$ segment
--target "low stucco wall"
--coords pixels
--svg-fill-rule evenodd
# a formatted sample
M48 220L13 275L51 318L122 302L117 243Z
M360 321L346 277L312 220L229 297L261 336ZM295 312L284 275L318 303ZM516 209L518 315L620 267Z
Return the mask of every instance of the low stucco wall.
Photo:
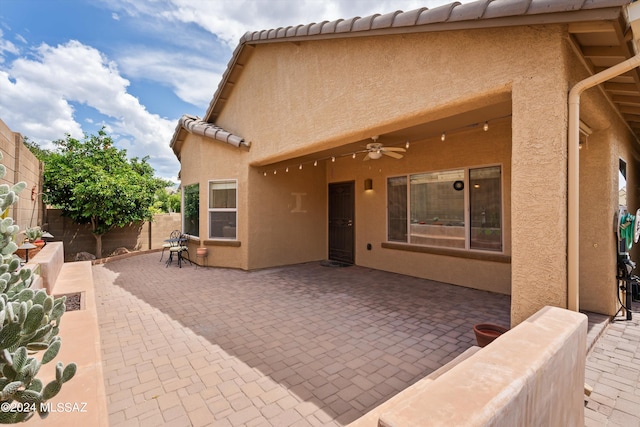
M66 311L61 320L59 336L62 340L63 344L56 358L41 368L39 377L45 384L55 378L55 363L60 361L67 365L73 361L78 367L76 374L50 402L53 413L43 420L37 414L29 421L30 425L57 427L79 425L102 427L108 426L107 402L102 368L100 338L91 265L90 261L64 263L64 250L62 242L53 242L48 244L27 264L27 268L36 269L39 265L42 284L37 286L47 289L47 293L55 297L77 293L81 294L80 310Z
M39 264L40 268L39 274L42 280L40 287L46 289L48 294L50 295L64 263L64 250L62 242L51 242L44 246L30 261L26 266L34 271Z
M545 307L485 347L477 351L462 361L455 360L450 363L454 366L436 378L427 377L351 424L352 427L379 426L390 427L463 425L468 426L505 426L540 425L584 426L584 384L586 353L587 317L582 314L555 307Z

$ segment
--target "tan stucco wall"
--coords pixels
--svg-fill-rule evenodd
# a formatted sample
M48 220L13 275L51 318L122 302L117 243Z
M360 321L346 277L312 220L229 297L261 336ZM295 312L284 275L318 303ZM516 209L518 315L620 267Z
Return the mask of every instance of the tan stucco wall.
M316 260L327 256L327 186L329 182L356 181L356 264L489 290L512 294L512 326L519 323L546 305L566 307L567 129L567 92L580 73L564 26L493 29L261 44L249 48L253 52L215 124L244 137L252 145L249 151L188 135L181 151L183 186L200 180L202 200L206 201L206 180L237 177L239 181L239 247L215 247L214 265L248 268ZM387 176L500 163L503 169L505 263L383 248L380 244L386 240L386 206L385 181ZM281 166L295 167L300 155L310 158L371 137L455 115L459 112L497 103L512 99L512 116L486 133L472 130L449 135L443 144L436 132L414 141L404 159L367 162L340 157L335 164L323 161L317 168L283 174ZM587 307L601 308L591 304L604 293L600 285L585 290L595 295L582 298ZM297 202L293 193L304 193L305 214L290 212ZM590 231L599 236L611 228L598 218ZM373 178L374 192L363 194L363 179ZM596 270L600 264L598 255L583 251ZM264 177L261 172L278 167L279 175ZM592 179L609 177L609 167ZM610 153L608 159L617 167L617 154ZM206 204L201 204L201 218L206 218ZM201 233L206 233L206 221L201 221ZM609 107L601 102L596 109ZM609 302L602 310L609 312Z
M249 235L248 224L249 213L247 208L249 193L247 178L249 170L243 166L248 155L246 151L237 149L229 145L196 135L189 135L183 146L181 161L181 177L182 187L197 183L200 183L200 234L199 238L192 238L189 247L190 252L194 258L197 246L208 246L208 262L214 265L244 269L248 269L247 248L247 243ZM208 238L208 181L213 180L223 180L234 179L238 181L238 217L237 236L240 246L222 246L213 244Z
M250 182L252 193L249 200L249 229L251 244L249 251L249 268L253 269L271 266L291 264L325 259L327 252L327 191L325 169L321 166L306 166L301 170L296 167L291 167L288 173L281 170L277 175L269 174L265 176L255 169L251 169Z
M363 233L357 236L357 261L407 274L428 275L471 286L505 292L510 281L515 295L511 321L518 323L545 305L566 306L566 238L564 230L566 214L566 82L558 78L558 72L565 69L566 54L563 27L548 27L543 29L521 28L426 34L260 45L255 50L218 121L219 125L231 131L241 130L244 137L252 142L250 156L253 164L259 165L341 145L361 139L454 114L461 104L468 108L511 90L514 102L512 141L512 210L511 267L473 260L450 259L448 265L436 262L439 257L386 250L387 256L362 253ZM427 265L443 266L439 269L418 268L413 260L431 260ZM378 208L374 223L384 224L386 212ZM526 46L536 54L523 56L522 46ZM452 264L459 273L450 273Z
M491 262L391 249L381 247L382 243L387 241L386 189L388 177L432 171L442 171L473 166L501 165L502 169L504 244L504 254L509 256L511 248L510 179L511 124L508 118L491 124L489 132L484 132L481 127L448 134L444 145L439 136L412 142L408 151L401 161L388 158L367 162L349 157L338 159L335 163L327 162L329 182L355 180L356 207L355 234L355 258L358 265L422 277L506 294L510 294L510 264L501 262ZM373 179L373 191L364 191L364 181L367 177ZM367 243L372 243L372 250L367 250Z

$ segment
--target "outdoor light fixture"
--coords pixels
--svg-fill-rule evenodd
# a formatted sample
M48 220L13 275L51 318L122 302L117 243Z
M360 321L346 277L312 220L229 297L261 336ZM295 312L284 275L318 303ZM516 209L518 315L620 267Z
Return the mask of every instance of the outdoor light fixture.
M365 191L374 189L373 188L373 184L372 179L368 178L364 180L364 189Z
M29 250L31 249L35 249L37 246L29 242L24 242L23 244L18 247L18 249L21 249L25 250L25 263L28 263L29 259Z

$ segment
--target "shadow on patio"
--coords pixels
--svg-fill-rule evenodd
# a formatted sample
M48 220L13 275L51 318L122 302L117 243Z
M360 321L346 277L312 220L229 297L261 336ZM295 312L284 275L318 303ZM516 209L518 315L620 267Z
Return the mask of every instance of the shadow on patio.
M509 326L510 297L361 267L331 268L314 263L250 272L224 269L165 266L156 252L93 267L111 426L130 423L134 418L183 425L197 425L215 422L219 425L294 425L345 425L476 344L471 325L485 321Z

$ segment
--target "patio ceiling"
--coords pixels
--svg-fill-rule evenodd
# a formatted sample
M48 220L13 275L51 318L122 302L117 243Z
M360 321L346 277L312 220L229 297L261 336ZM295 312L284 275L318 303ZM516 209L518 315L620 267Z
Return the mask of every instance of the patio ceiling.
M584 65L591 74L595 74L634 56L630 29L626 29L626 23L621 16L618 20L585 22L569 24L569 31L570 43L579 55ZM640 141L640 74L637 68L599 85L600 90L604 93L634 134L637 140Z

